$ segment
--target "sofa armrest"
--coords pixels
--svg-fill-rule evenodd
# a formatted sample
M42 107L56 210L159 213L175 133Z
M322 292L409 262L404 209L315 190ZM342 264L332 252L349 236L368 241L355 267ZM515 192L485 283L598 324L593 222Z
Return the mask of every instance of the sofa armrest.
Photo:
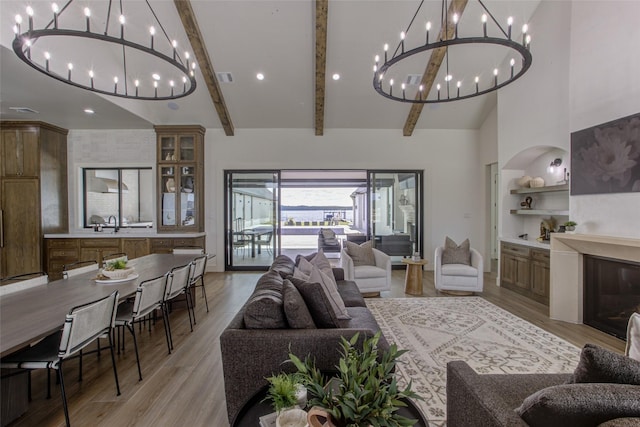
M442 260L443 246L438 246L440 247L436 247L434 257L434 276L435 284L438 285L442 282Z
M341 281L345 280L345 273L343 268L335 267L333 267L332 270L334 277L336 281Z
M327 371L335 370L340 356L340 337L350 338L356 333L360 333L360 344L367 337L373 336L374 332L367 329L338 329L314 329L312 333L304 329L227 329L221 334L220 341L224 378L224 384L229 422L233 424L234 419L245 404L259 389L267 384L266 378L279 371L292 372L294 367L284 362L288 359L289 351L304 359L308 354L313 355L317 368ZM385 347L381 341L380 348Z
M525 398L541 389L567 382L571 376L570 374L477 374L465 361L452 361L447 364L446 392L447 396L447 427L464 427L475 426L492 427L497 426L502 427L521 426L525 427L528 425L515 411Z

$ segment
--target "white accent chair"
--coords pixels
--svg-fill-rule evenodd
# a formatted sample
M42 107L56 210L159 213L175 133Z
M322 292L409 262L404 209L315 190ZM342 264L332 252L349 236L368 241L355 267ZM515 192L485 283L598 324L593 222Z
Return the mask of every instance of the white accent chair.
M354 281L362 294L373 294L390 290L391 280L391 257L378 249L372 248L376 265L362 265L354 266L354 262L348 254L346 249L341 249L341 264L344 271L345 280L349 280Z
M471 265L461 264L442 264L442 254L445 247L437 247L435 251L434 270L435 285L436 289L444 292L457 293L470 293L483 291L483 258L477 250L470 248Z

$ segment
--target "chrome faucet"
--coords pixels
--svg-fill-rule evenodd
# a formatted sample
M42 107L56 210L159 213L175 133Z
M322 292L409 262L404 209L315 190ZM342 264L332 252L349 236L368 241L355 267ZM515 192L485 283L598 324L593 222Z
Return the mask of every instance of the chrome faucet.
M111 224L111 218L113 218L114 224L114 233L117 233L119 228L117 224L117 220L115 216L112 215L108 217L107 224Z

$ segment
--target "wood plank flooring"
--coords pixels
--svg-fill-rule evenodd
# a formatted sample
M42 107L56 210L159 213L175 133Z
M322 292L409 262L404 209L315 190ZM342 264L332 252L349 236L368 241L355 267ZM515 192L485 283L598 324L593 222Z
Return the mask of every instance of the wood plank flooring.
M83 382L78 382L77 360L69 361L65 369L65 376L72 426L202 426L227 427L227 421L219 343L220 334L251 293L261 272L234 272L230 273L208 273L205 280L210 310L207 314L199 291L197 297L196 317L198 322L191 334L186 309L176 309L170 314L175 350L169 355L167 351L162 322L156 322L150 334L146 329L138 334L143 380L139 383L132 341L127 331L127 350L116 357L122 395L117 397L108 352L103 352L100 360L94 355L85 356ZM483 297L495 304L580 347L589 341L619 352L624 352L624 342L585 325L576 325L550 320L545 307L510 291L495 286L495 275L486 273ZM58 385L52 381L52 399L46 399L46 376L44 371L34 371L33 376L33 400L30 404L29 411L10 425L15 426L64 426L64 418ZM404 294L404 270L393 270L391 291L382 293L381 297L410 297ZM435 291L432 272L424 272L424 297L448 296Z

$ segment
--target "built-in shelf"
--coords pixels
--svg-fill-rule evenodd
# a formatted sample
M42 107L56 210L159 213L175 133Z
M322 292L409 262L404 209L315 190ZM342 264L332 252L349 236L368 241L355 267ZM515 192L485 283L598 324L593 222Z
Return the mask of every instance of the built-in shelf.
M515 210L510 210L510 214L525 215L549 215L566 216L570 215L568 210L558 210L536 209L517 209Z
M552 192L569 191L569 184L562 184L560 185L548 186L540 187L526 188L522 188L514 189L510 190L510 194L522 194L539 193Z

